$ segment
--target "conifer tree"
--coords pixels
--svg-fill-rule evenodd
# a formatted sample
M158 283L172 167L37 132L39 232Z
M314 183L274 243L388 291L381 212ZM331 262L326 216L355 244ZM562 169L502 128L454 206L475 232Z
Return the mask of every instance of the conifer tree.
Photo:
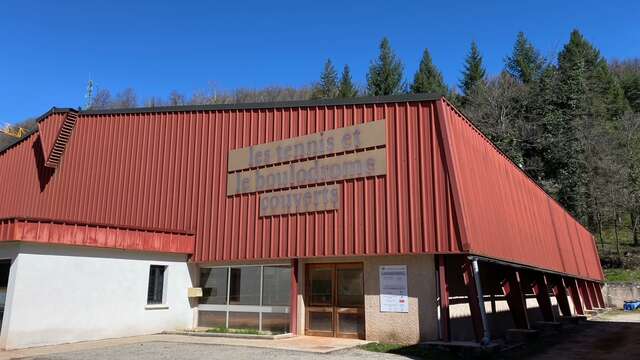
M444 83L443 76L433 63L428 49L425 49L418 70L415 75L413 83L410 90L414 93L428 93L447 94L447 88Z
M339 88L338 93L338 97L347 98L353 97L357 96L358 92L355 86L352 81L350 70L349 66L345 64L340 78Z
M527 84L538 78L544 66L544 60L540 54L528 40L525 36L523 32L519 32L517 36L516 42L514 45L512 55L505 59L506 71L512 76L525 84Z
M336 71L330 59L327 60L324 65L323 72L321 73L320 80L316 87L314 90L313 98L334 98L338 96L338 76Z
M392 50L388 39L385 36L380 43L380 53L377 59L372 62L369 68L369 72L367 75L367 90L368 94L375 96L397 94L404 92L405 88L403 81L403 73L404 67L402 63Z
M595 176L611 165L601 160L611 147L607 140L612 136L612 130L618 127L622 116L628 108L622 89L608 69L606 62L597 49L586 40L578 31L574 30L571 34L569 41L558 55L558 80L555 90L555 103L559 114L553 127L557 130L548 133L548 138L553 139L547 148L550 155L548 167L552 174L555 173L559 187L558 199L570 211L584 220L593 229L599 205L604 192L613 193L610 189L603 191L603 187L608 187L611 183L603 183L598 189Z
M464 97L469 96L475 87L484 82L486 74L486 71L483 65L482 57L475 41L472 41L470 51L465 61L465 65L463 73L463 77L460 84Z

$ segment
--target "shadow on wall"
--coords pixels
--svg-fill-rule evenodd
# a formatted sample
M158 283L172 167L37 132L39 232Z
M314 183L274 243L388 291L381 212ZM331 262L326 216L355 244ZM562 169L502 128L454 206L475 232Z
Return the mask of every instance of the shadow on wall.
M45 166L46 159L44 157L44 152L41 140L39 136L34 142L32 147L36 164L36 168L38 172L38 178L40 186L40 191L43 192L51 179L54 173L55 169L50 168Z

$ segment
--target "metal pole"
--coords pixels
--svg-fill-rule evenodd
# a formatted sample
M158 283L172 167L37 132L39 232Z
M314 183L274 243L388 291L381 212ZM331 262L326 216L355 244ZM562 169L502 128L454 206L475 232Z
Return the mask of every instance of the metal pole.
M490 343L490 339L491 339L489 326L485 308L484 299L481 283L479 271L479 267L477 258L472 258L472 266L474 274L474 279L476 287L479 304L479 308L481 316L483 329L483 337L481 341L481 345L486 345Z
M442 310L441 312L442 304L442 295L440 289L440 285L439 262L440 260L436 254L435 259L435 277L437 298L436 302L437 316L437 331L439 340L443 340L443 331L441 322Z

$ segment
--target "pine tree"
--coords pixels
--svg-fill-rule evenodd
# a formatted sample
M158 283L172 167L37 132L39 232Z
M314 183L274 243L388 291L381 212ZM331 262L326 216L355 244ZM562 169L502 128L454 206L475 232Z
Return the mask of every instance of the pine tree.
M432 62L428 49L425 49L418 70L415 75L413 83L410 90L414 93L428 93L447 94L447 88L444 82L442 75Z
M526 84L530 83L539 77L544 66L545 61L539 53L529 41L528 41L523 32L519 32L517 36L516 42L514 45L512 55L505 59L505 66L507 71L510 75Z
M327 59L324 65L323 71L321 74L319 83L315 86L313 97L316 98L334 98L338 96L338 76L336 71L330 59Z
M350 72L350 69L348 65L345 65L341 74L339 87L338 93L338 97L347 98L353 97L357 96L358 92L354 84L353 84Z
M392 50L388 39L385 36L380 43L380 53L377 59L372 62L369 68L369 72L367 75L367 90L368 94L375 96L397 94L404 92L405 88L403 81L403 74L404 66Z
M465 97L469 95L473 90L477 86L485 81L486 71L482 62L482 57L475 41L472 41L470 51L465 61L465 67L463 73L463 77L461 81L460 86Z
M554 154L548 166L550 173L556 175L559 188L558 199L568 210L584 220L591 229L595 229L600 210L598 204L602 203L604 198L617 193L617 189L611 188L613 181L597 182L600 177L596 174L610 172L612 163L604 159L612 155L610 141L613 137L613 130L619 127L621 118L628 107L623 91L609 70L606 62L597 49L586 40L578 31L574 30L571 34L570 39L558 56L558 75L555 98L556 106L559 114L555 128L547 136L555 140L548 146L549 153ZM613 207L614 213L619 210Z

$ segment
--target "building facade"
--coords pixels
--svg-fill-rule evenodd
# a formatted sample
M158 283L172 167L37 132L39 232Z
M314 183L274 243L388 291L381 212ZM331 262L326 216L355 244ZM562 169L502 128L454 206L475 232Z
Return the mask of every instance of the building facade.
M382 341L412 343L427 340L491 340L509 327L528 328L537 320L552 320L604 306L600 288L603 277L593 236L500 151L443 97L428 95L397 96L299 102L79 111L55 108L38 119L38 129L0 153L0 274L5 295L0 347L13 348L195 328L246 328L265 332L361 338Z

